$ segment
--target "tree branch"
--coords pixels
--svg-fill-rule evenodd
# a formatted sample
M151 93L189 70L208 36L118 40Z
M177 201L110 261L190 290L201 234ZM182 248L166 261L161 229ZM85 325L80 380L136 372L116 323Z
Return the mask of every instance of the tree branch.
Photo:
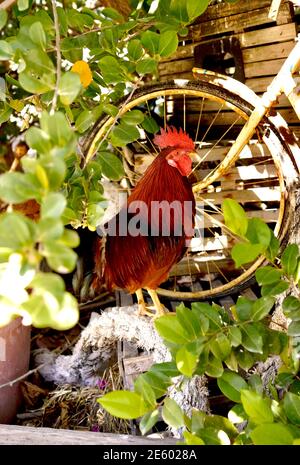
M56 37L55 36L56 48L56 82L53 99L51 108L50 112L52 115L55 111L57 105L58 95L58 91L60 82L61 74L61 57L60 40L59 23L56 6L56 0L51 0L54 20L55 31Z
M0 5L0 10L5 10L11 7L16 1L17 0L4 0Z

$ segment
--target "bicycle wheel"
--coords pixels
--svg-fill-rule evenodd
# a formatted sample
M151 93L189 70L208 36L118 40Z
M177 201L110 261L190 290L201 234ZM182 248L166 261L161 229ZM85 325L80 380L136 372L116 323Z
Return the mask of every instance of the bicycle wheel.
M201 237L194 237L186 255L171 271L169 280L157 290L160 295L176 300L217 298L239 290L247 286L257 267L264 261L262 257L249 265L236 269L229 253L237 240L223 224L220 206L224 198L233 198L243 205L249 217L258 217L267 222L282 242L289 227L294 201L293 185L298 175L298 169L294 159L297 149L292 140L288 141L286 124L279 116L265 117L257 128L256 133L245 147L233 165L218 179L209 180L228 152L241 129L248 119L254 107L251 103L218 83L210 82L208 78L195 81L177 80L146 85L132 93L129 99L124 99L119 104L119 118L135 109L142 110L146 116L156 123L149 129L139 126L139 139L118 150L122 157L127 178L127 186L133 188L158 151L152 142L153 129L170 125L186 130L190 136L194 138L198 155L194 161L193 172L190 180L194 187L205 178L206 187L195 193ZM85 163L89 161L101 146L102 142L117 123L115 117L105 116L97 122L84 143Z

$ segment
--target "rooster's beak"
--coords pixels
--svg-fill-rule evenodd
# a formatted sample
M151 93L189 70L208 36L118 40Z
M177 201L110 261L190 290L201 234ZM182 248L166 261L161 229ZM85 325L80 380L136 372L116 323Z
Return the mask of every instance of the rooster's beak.
M199 161L199 154L195 151L193 152L189 152L189 156L190 156L193 162Z

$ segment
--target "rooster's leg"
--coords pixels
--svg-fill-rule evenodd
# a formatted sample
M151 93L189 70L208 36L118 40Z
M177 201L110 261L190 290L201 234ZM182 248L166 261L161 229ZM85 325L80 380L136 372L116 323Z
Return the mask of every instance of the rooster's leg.
M164 306L161 303L155 290L147 288L147 290L153 302L156 312L155 318L162 316L166 313Z
M147 309L144 299L143 294L141 289L139 289L135 292L137 297L139 309L139 315L142 316L147 315L153 317L153 314L149 311Z

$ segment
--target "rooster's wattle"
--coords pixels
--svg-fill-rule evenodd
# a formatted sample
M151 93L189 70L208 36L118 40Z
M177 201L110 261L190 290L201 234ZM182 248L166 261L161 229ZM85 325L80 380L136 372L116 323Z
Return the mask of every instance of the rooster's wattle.
M137 294L141 314L148 314L143 297L142 288L147 289L152 299L157 312L156 316L163 314L164 310L155 291L158 286L167 279L170 270L174 264L181 260L187 248L187 242L193 235L195 208L195 202L192 187L187 178L192 169L192 163L190 155L195 149L193 140L182 130L177 131L175 128L161 129L161 133L154 138L154 142L161 150L133 190L125 205L115 217L110 220L106 226L107 235L98 240L95 261L95 270L98 280L104 280L108 289L120 288Z

